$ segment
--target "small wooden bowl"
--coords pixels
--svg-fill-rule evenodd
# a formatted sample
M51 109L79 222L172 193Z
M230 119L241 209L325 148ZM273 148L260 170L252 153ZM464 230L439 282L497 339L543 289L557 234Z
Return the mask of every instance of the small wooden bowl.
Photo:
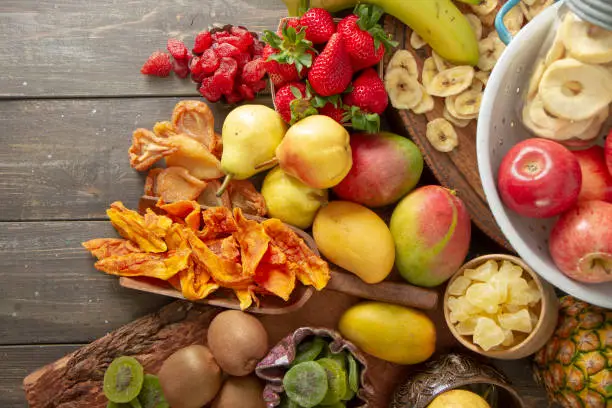
M476 353L492 358L507 360L521 359L530 355L542 348L552 335L556 327L558 315L558 299L552 286L541 278L520 258L504 254L490 254L473 259L462 266L451 278L448 283L443 302L445 320L449 329L453 335L463 346ZM448 289L457 277L463 275L464 270L475 268L489 260L501 261L507 260L521 267L535 282L542 295L540 303L541 310L538 321L534 329L525 340L507 349L491 351L485 351L471 341L470 336L460 335L450 320L450 312L447 306L449 295Z

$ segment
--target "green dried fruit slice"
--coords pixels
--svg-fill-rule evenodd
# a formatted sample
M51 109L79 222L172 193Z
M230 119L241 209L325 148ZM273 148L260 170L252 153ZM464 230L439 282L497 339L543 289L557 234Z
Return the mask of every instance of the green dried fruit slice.
M170 406L166 400L163 394L158 377L150 374L145 374L144 379L143 386L138 398L143 408L170 408Z
M112 361L105 372L103 384L103 390L105 395L109 401L117 403L129 403L136 398L141 391L144 379L144 370L141 364L135 358L126 356L122 356Z
M308 408L314 407L322 402L328 391L328 383L326 371L320 364L311 361L301 363L294 366L286 373L283 379L283 385L286 393L289 398L303 407Z
M351 353L347 353L348 369L348 380L349 388L355 393L357 393L359 388L359 368L357 362Z
M349 401L351 400L355 397L356 393L348 386L347 387L345 394L341 399L343 401Z
M323 349L327 345L324 339L320 337L315 337L314 339L306 342L304 342L298 345L297 350L296 356L293 362L292 361L292 366L302 363L302 362L313 361L320 355Z
M281 400L281 402L278 408L301 408L299 404L296 402L290 399L286 396L283 396Z
M333 359L329 358L325 358L315 361L324 368L327 375L328 390L325 396L321 402L322 405L330 405L338 403L346 393L347 383L347 377L346 372L342 367L340 363Z
M329 405L320 405L317 407L324 408L344 408L346 407L345 403L341 402L339 402Z
M143 408L137 398L136 398L127 403L116 403L111 401L107 404L107 408Z

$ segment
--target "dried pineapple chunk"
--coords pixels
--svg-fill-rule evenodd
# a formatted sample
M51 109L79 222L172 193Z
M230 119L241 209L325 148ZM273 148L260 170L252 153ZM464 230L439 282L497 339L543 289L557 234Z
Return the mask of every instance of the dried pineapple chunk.
M532 296L527 283L525 279L520 278L510 281L509 286L507 303L514 305L526 306L530 303Z
M504 335L505 336L504 340L501 345L505 347L509 347L513 345L514 343L514 336L512 330L507 329L503 329Z
M528 283L530 298L529 305L532 306L539 302L541 298L541 294L535 281L532 280L528 282Z
M519 311L524 308L524 306L509 304L504 304L502 307L502 312L507 313L514 313Z
M478 321L481 317L470 317L468 319L458 323L456 327L457 332L461 335L473 335Z
M493 275L488 282L498 294L500 304L506 302L508 298L508 289L510 281L505 274L496 273L498 274Z
M472 281L468 278L464 276L458 276L449 286L448 290L449 294L455 296L459 296L464 295L467 289L470 285Z
M489 283L475 283L467 289L465 297L471 304L491 314L497 313L499 307L500 299L498 291Z
M505 334L501 327L499 327L495 321L489 318L482 317L479 318L474 331L473 340L474 344L479 346L486 351L503 343L505 339Z
M497 263L493 260L489 260L475 269L468 269L464 271L464 276L470 279L483 282L487 282L494 274L498 272L498 267Z
M499 273L504 276L505 276L508 281L521 278L523 273L523 269L519 266L514 264L510 261L504 260L500 268L499 269Z
M504 329L513 330L525 333L529 333L533 330L531 316L526 308L514 313L504 313L500 314L498 318L501 326Z
M461 322L466 320L473 316L477 315L482 312L482 310L470 303L464 296L458 297L454 297L450 296L448 300L448 306L450 313L450 318L452 323Z

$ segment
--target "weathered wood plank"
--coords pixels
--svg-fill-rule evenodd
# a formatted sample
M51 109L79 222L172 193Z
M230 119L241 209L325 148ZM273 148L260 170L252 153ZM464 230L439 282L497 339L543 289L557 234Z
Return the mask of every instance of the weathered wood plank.
M88 222L2 223L0 229L0 281L4 283L0 287L0 344L82 343L91 341L118 327L155 310L171 300L166 298L124 289L119 286L117 278L96 271L93 266L94 260L81 245L82 241L98 237L115 237L116 233L109 222Z
M0 406L4 408L22 408L27 407L25 396L22 386L23 378L31 372L44 365L48 364L81 347L83 345L43 345L39 346L0 346Z
M0 221L67 219L100 219L105 217L104 211L112 201L121 200L131 208L135 207L142 193L144 175L130 168L127 150L131 143L131 134L136 127L151 128L156 121L168 120L176 103L183 98L141 98L135 99L39 100L3 101L0 105L1 142L0 160ZM210 104L216 119L215 128L220 132L223 120L231 108L226 104ZM253 103L270 103L270 98L264 97Z
M133 0L127 1L105 0L85 2L66 0L3 0L0 5L0 65L4 73L0 76L0 97L160 95L196 95L195 85L189 79L181 80L176 77L162 79L145 77L138 71L152 51L165 49L168 37L184 39L190 48L196 33L214 23L245 25L253 31L276 28L279 19L287 13L281 0Z

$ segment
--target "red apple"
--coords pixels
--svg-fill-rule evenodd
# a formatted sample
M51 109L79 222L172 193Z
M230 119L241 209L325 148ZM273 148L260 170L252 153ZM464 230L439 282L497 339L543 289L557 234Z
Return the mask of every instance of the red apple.
M609 174L612 175L612 130L611 130L606 139L604 148L605 154L605 158Z
M612 202L612 176L608 172L604 156L604 149L600 146L593 146L588 149L575 151L572 152L578 160L581 169L582 177L582 186L578 197L578 201L597 200Z
M576 202L581 186L581 171L578 161L570 151L560 144L550 140L538 138L531 138L523 141L513 146L503 159L498 172L498 189L502 200L507 207L524 216L538 218L548 218L559 214L571 208Z
M553 227L549 240L549 249L554 262L561 271L568 276L581 282L594 283L612 281L612 204L602 201L584 201L562 215Z

